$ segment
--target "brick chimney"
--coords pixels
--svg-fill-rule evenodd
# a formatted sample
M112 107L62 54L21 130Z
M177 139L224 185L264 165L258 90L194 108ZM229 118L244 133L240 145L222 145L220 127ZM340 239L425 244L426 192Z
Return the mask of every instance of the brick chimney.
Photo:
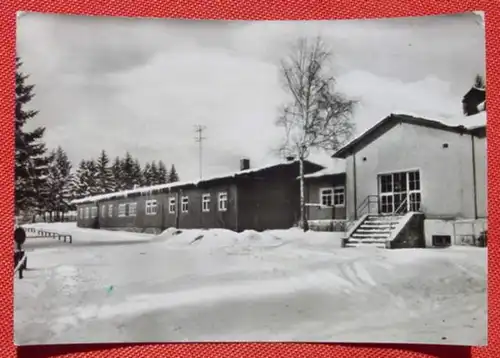
M240 159L240 169L241 171L245 170L250 169L250 160L247 158L244 158Z

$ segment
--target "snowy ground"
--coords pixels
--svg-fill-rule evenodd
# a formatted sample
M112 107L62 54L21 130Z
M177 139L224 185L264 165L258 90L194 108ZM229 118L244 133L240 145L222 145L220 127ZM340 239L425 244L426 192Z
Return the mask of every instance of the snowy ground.
M72 232L74 244L65 244L50 238L31 238L27 242L29 268L23 280L15 279L15 340L18 345L94 342L215 341L322 341L345 342L409 342L472 345L486 345L487 327L486 276L486 249L466 248L412 250L340 249L340 239L331 233L303 233L298 230L236 233L223 230L189 230L175 236L171 229L158 236L142 234L76 228L73 224L59 224L36 224L61 232ZM199 235L204 235L202 239L192 242Z

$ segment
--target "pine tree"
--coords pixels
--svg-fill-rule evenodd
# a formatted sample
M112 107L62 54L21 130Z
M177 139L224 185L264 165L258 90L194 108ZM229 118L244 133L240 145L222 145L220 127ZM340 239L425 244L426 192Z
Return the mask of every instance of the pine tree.
M168 182L168 172L166 167L164 163L160 160L158 164L158 180L157 178L158 184L164 184Z
M15 92L16 96L15 117L15 193L16 211L34 210L39 213L45 209L46 199L42 192L47 176L49 159L47 155L47 149L42 141L45 131L45 127L38 127L30 132L24 129L24 125L37 115L38 111L30 110L25 108L36 94L33 93L34 85L25 84L28 77L19 70L22 64L19 58L16 58L16 85Z
M151 168L151 164L150 163L146 163L143 170L142 175L143 179L142 184L144 186L151 186L153 181L152 178Z
M71 193L69 189L73 179L72 172L72 165L68 158L67 153L59 146L56 150L56 155L55 162L57 170L58 176L58 184L57 188L58 190L56 198L56 207L58 214L58 220L62 219L61 218L59 213L64 213L69 211L71 198L72 197Z
M132 156L129 152L126 152L125 156L121 163L121 168L123 176L123 189L132 189L134 186L134 181L135 183L134 176L134 160Z
M87 169L87 174L85 177L87 186L89 191L89 195L92 196L100 194L100 192L98 182L98 169L96 161L94 159L90 159L87 163L86 167Z
M44 185L40 189L39 194L44 200L44 211L49 213L49 218L52 223L53 219L53 213L56 209L57 195L57 185L59 178L56 162L56 151L52 149L47 156L48 160L48 167L46 180L44 181Z
M81 160L77 169L75 173L72 188L73 194L76 199L80 199L89 195L89 191L88 184L86 178L88 176L87 165L87 160Z
M114 187L114 191L120 191L124 189L124 177L122 169L122 163L121 159L117 156L114 161L111 167L111 171L113 176Z
M105 150L102 150L98 158L96 163L97 177L97 191L102 194L107 193L113 192L115 188L113 171L109 164L110 164L109 158Z
M159 175L158 167L155 161L152 161L151 164L151 171L150 169L151 175L151 185L156 185L160 183L158 181Z
M171 168L168 175L168 182L170 183L174 182L178 182L179 181L179 177L175 167L176 166L172 164Z
M56 220L60 220L62 214L68 211L70 207L70 201L72 198L70 187L73 181L72 166L65 151L60 146L55 150L51 151L49 156L50 162L46 184L47 202L47 208L50 212L50 217L52 221L52 212L56 212Z
M139 187L143 185L142 169L140 163L138 159L136 159L133 161L132 170L132 176L133 186L135 186Z

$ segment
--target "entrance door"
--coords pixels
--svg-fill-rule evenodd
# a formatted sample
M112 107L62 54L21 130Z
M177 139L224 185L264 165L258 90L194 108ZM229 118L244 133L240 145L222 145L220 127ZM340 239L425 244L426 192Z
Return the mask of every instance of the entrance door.
M420 180L419 171L408 171L406 172L398 172L379 175L378 179L379 185L379 213L384 214L393 214L397 211L397 214L404 214L410 211L420 211L421 192L420 191Z

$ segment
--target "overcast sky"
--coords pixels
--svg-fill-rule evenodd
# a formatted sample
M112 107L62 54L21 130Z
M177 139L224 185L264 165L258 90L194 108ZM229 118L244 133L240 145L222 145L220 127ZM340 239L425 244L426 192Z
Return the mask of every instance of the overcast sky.
M33 123L47 127L46 142L49 147L63 146L76 166L82 158L96 157L101 149L106 149L111 156L121 155L127 150L142 161L162 160L168 165L175 163L183 181L198 177L198 149L193 126L200 123L206 126L204 146L204 175L238 170L240 157L250 157L252 167L277 161L273 151L284 133L274 125L278 106L287 98L280 85L277 63L291 41L302 35L321 35L335 52L334 62L339 91L360 102L353 117L359 133L393 111L404 111L442 117L461 115L460 99L470 87L477 73L484 74L485 63L484 32L479 16L472 14L421 18L306 22L231 22L106 18L27 13L18 19L18 52L24 63L23 70L31 75L30 82L36 85L36 96L31 105L40 111ZM328 156L317 155L312 158L323 164L329 164Z

